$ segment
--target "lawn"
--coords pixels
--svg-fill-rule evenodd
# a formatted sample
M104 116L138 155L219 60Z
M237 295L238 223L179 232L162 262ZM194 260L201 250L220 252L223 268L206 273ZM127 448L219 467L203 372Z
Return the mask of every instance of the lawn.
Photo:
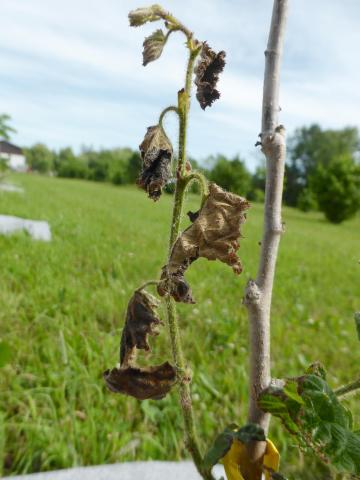
M0 473L13 474L83 465L117 462L139 459L178 459L186 456L182 438L182 423L176 390L161 401L139 401L108 392L102 379L102 371L117 364L119 339L127 302L133 290L146 280L157 278L166 258L172 197L165 195L155 204L136 188L17 174L10 179L25 189L25 193L0 193L0 213L50 221L53 234L52 243L35 242L24 234L0 238L0 338L12 346L11 362L0 371ZM327 224L321 214L305 214L293 209L285 209L286 234L282 237L273 302L272 325L272 374L277 377L299 375L312 361L319 360L327 367L330 383L338 386L359 376L359 346L353 320L353 312L360 309L360 222L358 218L338 226ZM185 353L195 375L192 388L200 438L204 448L224 425L235 421L240 424L246 421L247 399L247 315L241 301L246 280L255 275L261 237L262 206L254 205L249 212L240 251L245 271L237 278L227 265L202 259L194 263L186 274L198 304L179 306L180 320ZM313 478L308 465L289 436L283 433L276 418L272 423L270 435L281 451L284 472L296 473L295 478ZM167 331L165 327L154 343L147 361L154 363L170 359ZM350 404L359 426L360 409L353 400ZM192 195L188 204L189 209L197 208L198 198Z

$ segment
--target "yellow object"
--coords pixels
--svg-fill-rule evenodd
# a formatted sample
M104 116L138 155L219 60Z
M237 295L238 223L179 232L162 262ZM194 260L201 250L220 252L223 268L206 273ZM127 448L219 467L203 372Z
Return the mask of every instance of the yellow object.
M228 480L245 480L240 471L241 465L246 465L248 461L248 457L246 445L237 440L234 440L230 449L224 457L223 456L222 462L224 466L226 474ZM280 456L278 451L270 439L266 439L266 449L263 460L263 466L274 471L279 471ZM265 469L265 480L271 480L269 471Z

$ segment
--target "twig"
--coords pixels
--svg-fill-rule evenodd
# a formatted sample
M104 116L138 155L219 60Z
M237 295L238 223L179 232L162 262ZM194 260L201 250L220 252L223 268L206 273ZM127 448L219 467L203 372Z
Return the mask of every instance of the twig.
M360 378L356 380L355 381L341 387L340 387L334 391L338 398L342 398L348 396L352 394L355 394L360 392Z
M281 209L285 156L286 152L284 128L278 125L279 99L280 67L288 4L287 0L274 0L270 30L267 48L265 52L265 68L263 92L261 143L262 150L266 157L266 179L264 221L264 227L260 258L256 280L250 280L246 288L244 302L248 309L250 337L250 398L248 420L262 426L267 434L270 419L270 415L261 411L258 407L257 402L258 394L266 388L271 382L270 368L270 316L272 293L276 262L279 243L282 230ZM264 453L265 447L265 442L257 442L252 445L250 452L252 462L260 461Z

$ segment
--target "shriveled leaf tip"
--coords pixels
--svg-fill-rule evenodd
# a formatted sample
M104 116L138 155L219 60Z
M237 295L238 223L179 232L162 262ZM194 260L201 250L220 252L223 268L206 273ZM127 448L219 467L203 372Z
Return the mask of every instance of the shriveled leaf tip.
M155 4L149 7L139 8L135 10L129 12L128 16L130 24L130 26L136 26L134 27L140 26L146 23L155 21L160 20L161 16L160 14L162 10L160 5Z
M198 100L202 109L205 110L206 107L211 106L214 101L220 98L220 93L216 87L218 82L220 73L223 71L225 64L225 58L226 54L223 50L217 53L210 48L206 41L204 42L202 47L200 59L194 70L195 76L195 82L197 89L196 97Z
M168 181L171 173L170 168L173 151L171 143L160 125L149 126L143 141L139 147L143 164L141 173L138 179L137 184L147 192L149 197L155 201L159 199L162 193L162 189Z
M166 37L161 29L158 29L149 36L145 38L143 45L144 48L143 53L143 65L145 66L149 63L158 59L161 55L166 42Z

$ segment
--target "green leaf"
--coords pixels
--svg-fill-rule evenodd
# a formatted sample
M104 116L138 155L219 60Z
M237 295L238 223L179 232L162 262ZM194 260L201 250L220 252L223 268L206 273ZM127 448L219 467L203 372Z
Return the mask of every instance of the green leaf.
M204 467L207 469L211 469L221 458L225 456L230 449L234 438L230 431L224 431L218 435L215 440L213 444L209 449L205 455L204 460Z
M10 345L5 342L1 341L0 344L0 368L4 366L8 363L10 362L12 355L12 350L10 346Z
M308 372L314 372L294 379L288 380L282 389L269 388L260 398L259 403L260 408L271 413L279 418L290 433L295 434L299 444L312 450L316 455L330 463L341 473L360 474L360 434L352 429L352 415L340 402L325 380L326 375L311 368Z
M360 311L356 312L355 312L354 316L355 322L358 338L360 341Z
M159 29L154 32L148 37L146 37L143 43L144 50L143 51L143 65L145 66L149 63L158 59L161 55L167 39L162 30Z
M234 439L238 440L245 444L251 441L266 441L266 437L263 428L256 424L250 423L240 428L235 424L231 424L228 426L216 437L214 442L207 452L204 458L204 466L208 469L212 468L220 459L224 457L231 447Z
M262 394L258 402L259 408L266 412L268 412L276 416L278 416L282 414L286 414L288 411L286 404L283 399L278 396L277 392L272 392L269 388L269 393Z
M245 444L254 441L266 441L266 437L263 428L258 425L259 424L250 423L234 432L234 438L235 438Z
M297 388L298 390L298 385L296 381L290 380L286 383L286 384L283 390L287 397L302 405L304 404L304 402L302 398L298 393Z

